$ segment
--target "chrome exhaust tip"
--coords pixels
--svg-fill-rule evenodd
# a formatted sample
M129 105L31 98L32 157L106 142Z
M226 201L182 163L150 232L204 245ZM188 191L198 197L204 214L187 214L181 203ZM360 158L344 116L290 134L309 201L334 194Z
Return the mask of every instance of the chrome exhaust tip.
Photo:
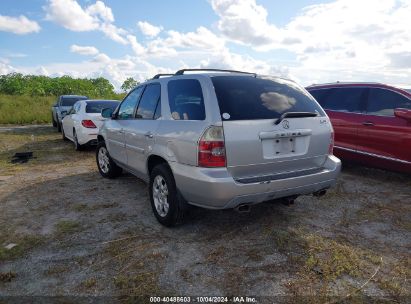
M322 189L322 190L317 191L313 193L313 196L317 197L321 197L325 195L327 192L327 190L326 189Z
M238 213L249 213L251 209L251 208L249 204L242 204L238 205L235 209Z

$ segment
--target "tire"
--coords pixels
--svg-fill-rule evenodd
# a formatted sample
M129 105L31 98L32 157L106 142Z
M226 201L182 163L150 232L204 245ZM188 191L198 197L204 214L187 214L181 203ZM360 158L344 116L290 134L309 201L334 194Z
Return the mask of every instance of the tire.
M168 165L163 163L154 167L150 174L149 195L154 215L161 224L168 227L174 226L183 223L186 212L187 204L177 190L173 175Z
M76 152L77 151L82 151L84 149L84 145L79 144L78 141L77 135L75 129L73 129L73 140Z
M108 178L112 179L117 177L121 175L122 171L122 168L117 165L112 159L109 154L109 153L105 144L105 142L99 142L96 151L96 161L98 169L100 173L104 178ZM106 157L105 162L106 166L103 165L104 161L104 157L103 155L107 156ZM99 154L102 153L101 155Z
M60 132L61 132L61 124L58 120L57 122L57 131Z
M61 131L62 135L62 139L65 141L69 140L68 139L65 135L64 128L61 128L62 132Z
M53 127L57 127L57 124L54 118L54 116L52 113L52 125Z

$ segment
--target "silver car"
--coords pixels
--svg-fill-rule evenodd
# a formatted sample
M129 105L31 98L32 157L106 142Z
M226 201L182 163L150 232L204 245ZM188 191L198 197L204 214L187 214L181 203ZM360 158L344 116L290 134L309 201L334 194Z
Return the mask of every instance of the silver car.
M297 196L309 194L321 195L334 184L340 171L341 163L332 153L333 145L333 130L329 119L321 107L306 90L294 82L283 78L261 76L250 73L222 70L180 70L175 74L164 77L157 75L152 79L138 86L129 93L115 111L103 108L102 116L108 118L99 132L96 156L98 168L103 177L115 178L125 170L149 183L149 193L153 212L160 223L171 226L181 222L188 204L211 209L235 208L240 211L248 211L252 204L279 199L292 203Z

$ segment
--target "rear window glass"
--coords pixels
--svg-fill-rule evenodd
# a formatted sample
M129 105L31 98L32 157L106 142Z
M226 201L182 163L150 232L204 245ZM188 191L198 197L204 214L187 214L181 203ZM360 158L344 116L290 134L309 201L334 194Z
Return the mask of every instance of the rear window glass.
M325 115L323 110L305 90L293 82L281 79L257 78L245 76L214 76L212 79L223 119L230 120L276 119L286 112L315 112L322 116Z
M198 80L192 79L183 79L181 80L175 80L169 81L168 86L168 92L170 109L173 119L178 120L205 120L205 111L204 102L201 85Z
M79 100L85 100L88 98L86 97L63 97L61 101L61 106L72 106Z
M101 110L106 108L110 108L114 111L118 105L120 103L117 101L94 101L90 102L87 102L86 107L86 113L101 113Z

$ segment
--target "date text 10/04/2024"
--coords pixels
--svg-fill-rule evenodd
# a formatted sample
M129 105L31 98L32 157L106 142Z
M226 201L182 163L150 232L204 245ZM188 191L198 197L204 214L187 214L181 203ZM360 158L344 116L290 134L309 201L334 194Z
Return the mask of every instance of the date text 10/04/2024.
M256 298L252 297L244 297L240 296L228 297L206 297L208 296L202 297L186 297L183 296L179 297L150 297L150 302L153 303L257 303Z

